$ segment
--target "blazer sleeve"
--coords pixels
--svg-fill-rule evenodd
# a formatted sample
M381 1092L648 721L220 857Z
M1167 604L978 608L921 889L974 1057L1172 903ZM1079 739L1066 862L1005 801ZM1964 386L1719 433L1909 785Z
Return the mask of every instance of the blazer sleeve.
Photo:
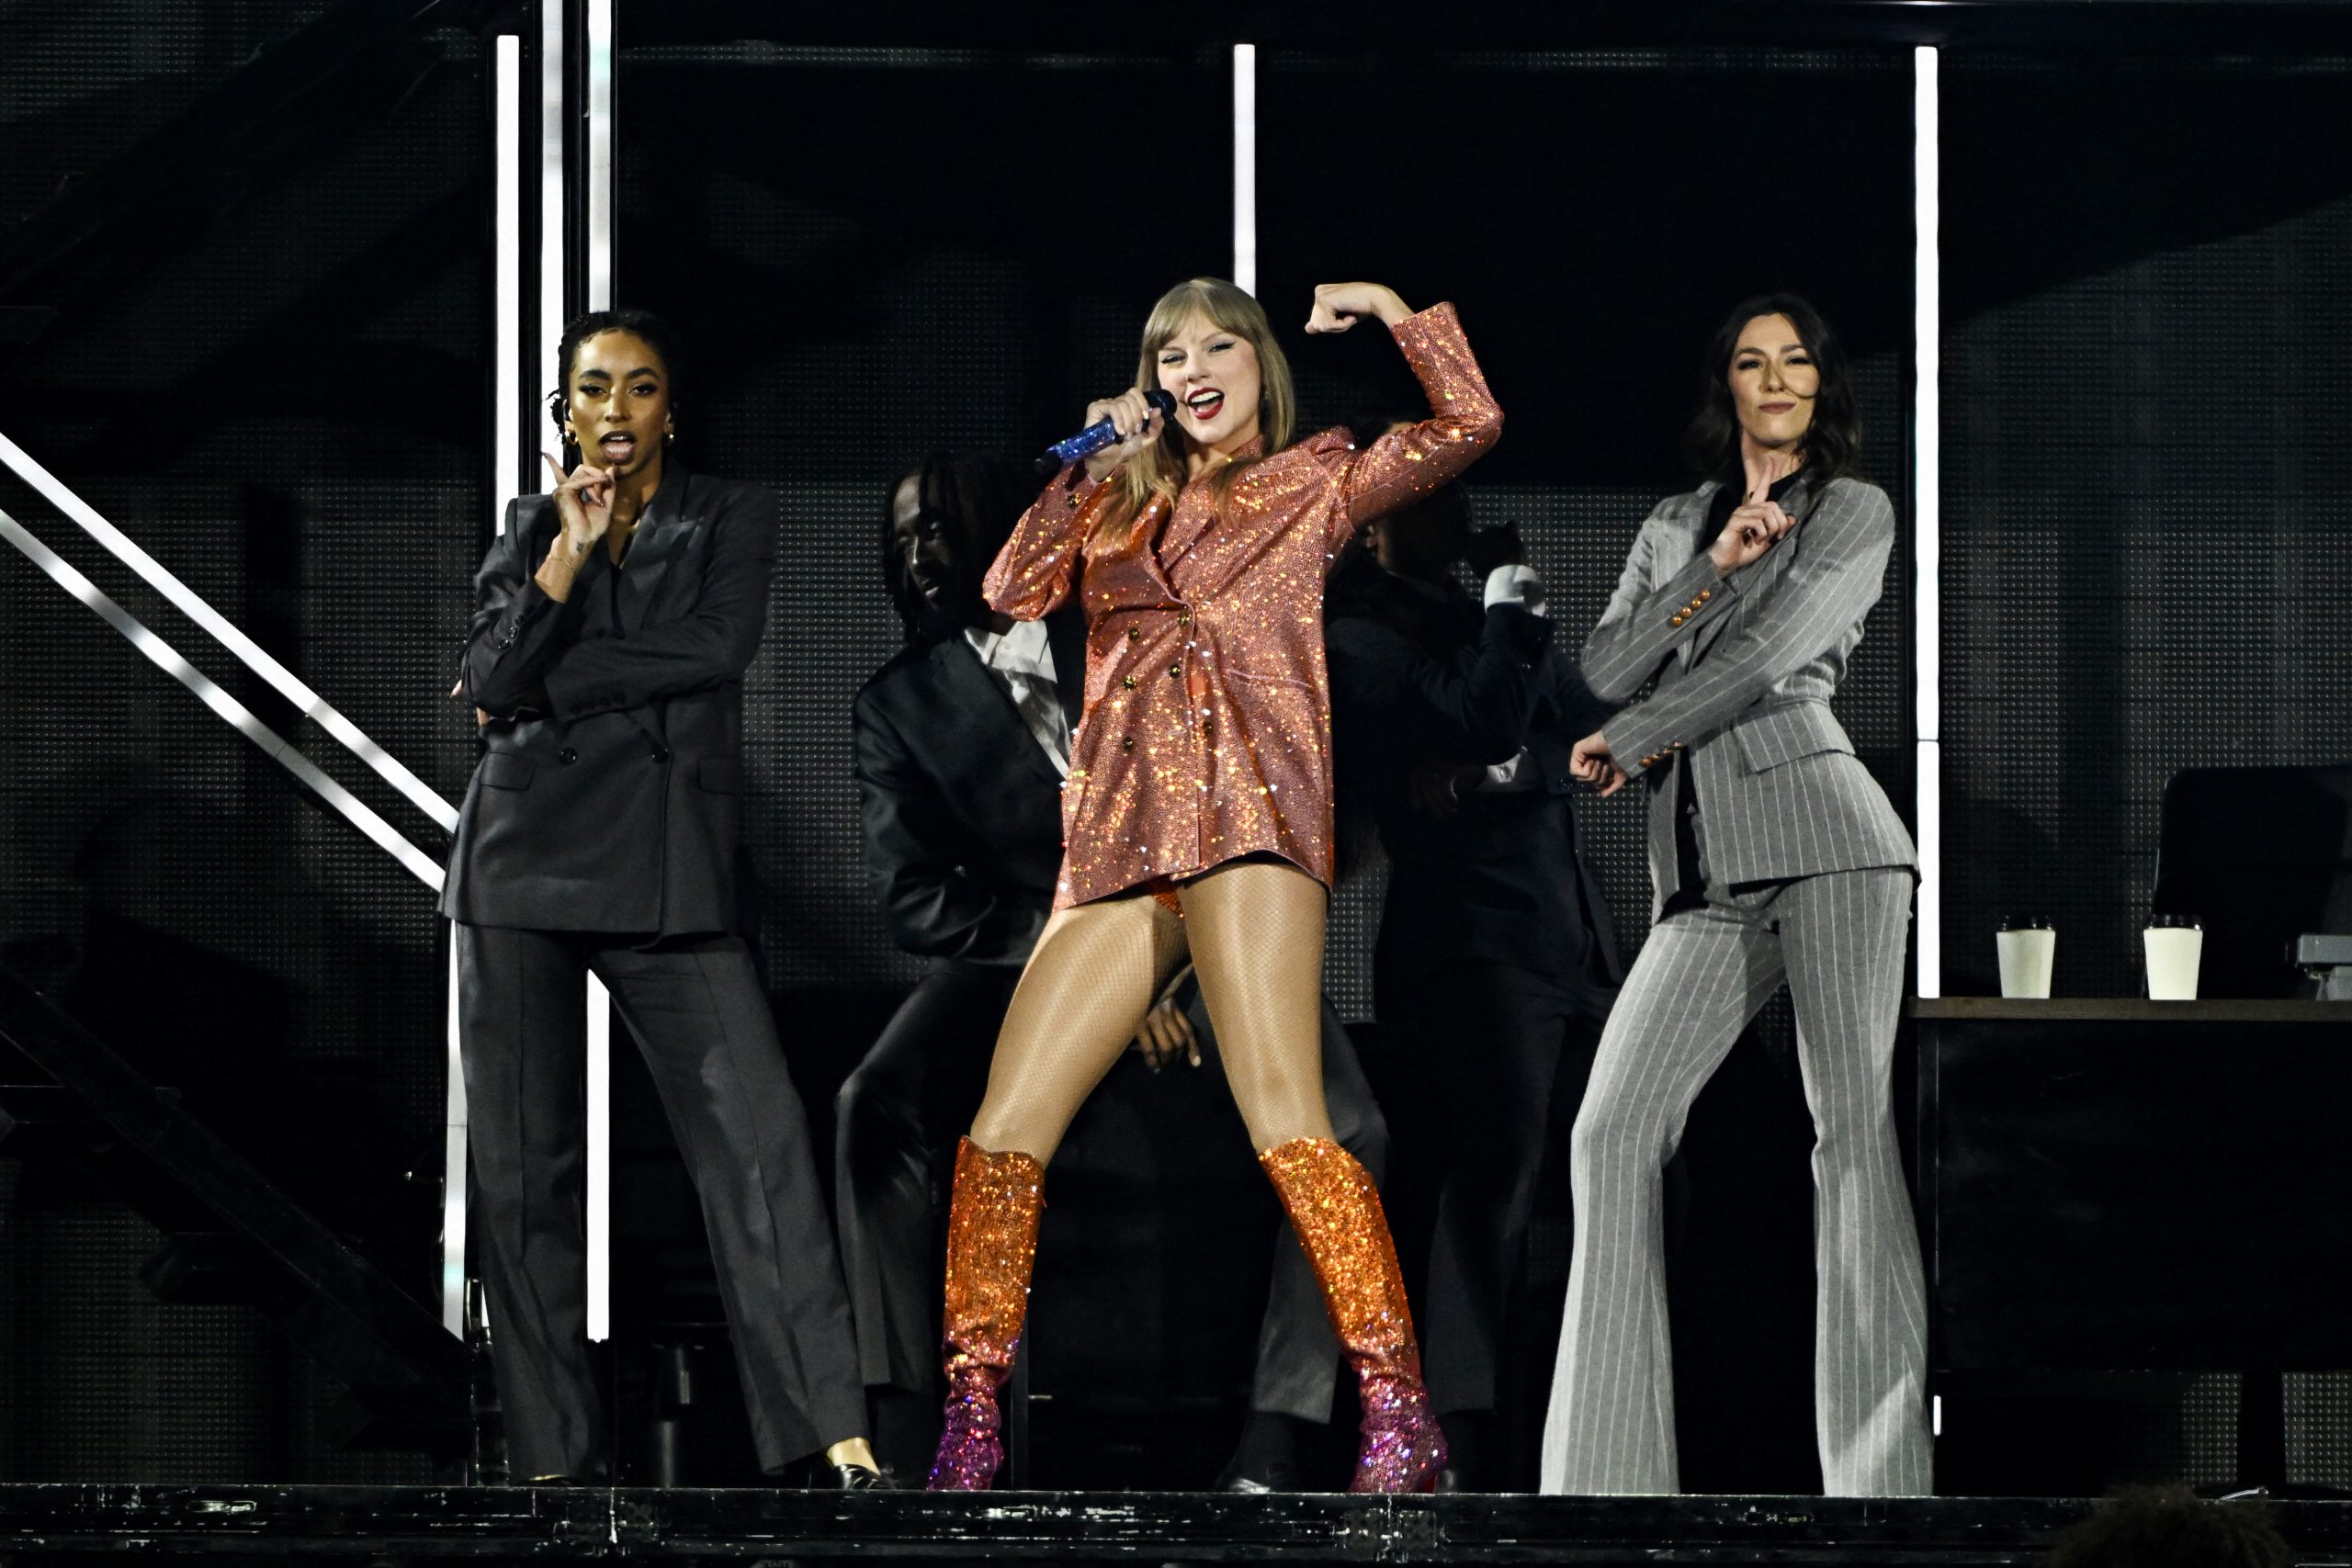
M1845 481L1835 486L1796 530L1772 547L1794 550L1761 605L1687 671L1669 670L1650 697L1625 709L1605 728L1613 757L1629 776L1642 773L1648 759L1716 732L1763 695L1769 687L1833 646L1841 633L1863 618L1881 592L1894 531L1891 502L1876 486Z
M1430 400L1431 417L1385 435L1354 451L1337 442L1316 450L1339 494L1331 513L1326 547L1336 552L1363 523L1396 509L1460 475L1498 441L1504 419L1463 333L1453 305L1442 302L1395 323L1392 333Z
M659 700L713 688L741 678L755 655L764 630L780 514L775 492L761 486L744 486L712 517L713 535L703 581L691 609L681 616L654 623L625 637L603 637L572 644L546 670L542 682L549 714L565 718L645 706Z
M1552 623L1514 605L1488 608L1474 662L1462 673L1422 652L1395 630L1370 620L1350 616L1331 623L1326 644L1335 706L1411 750L1489 765L1506 761L1523 748L1544 687L1541 663L1552 636Z
M1737 581L1719 578L1708 551L1702 549L1678 569L1660 576L1657 547L1660 533L1674 525L1671 499L1661 502L1644 522L1607 606L1585 644L1579 660L1586 682L1595 696L1605 703L1623 703L1632 698L1659 670L1675 648L1726 612L1738 596Z
M963 869L951 820L933 777L914 760L899 730L868 693L862 693L854 706L854 773L858 787L865 865L896 946L917 954L1012 964L1024 962L1041 932L1047 910L1009 903Z
M1023 515L984 578L981 593L992 609L1019 620L1039 620L1069 602L1087 539L1096 524L1105 485L1090 478L1081 463L1066 465Z
M461 682L471 703L498 718L512 718L520 707L543 705L542 680L568 641L569 606L548 596L533 580L532 546L538 513L524 522L525 497L510 501L501 531L492 545L474 581L475 605L461 666Z

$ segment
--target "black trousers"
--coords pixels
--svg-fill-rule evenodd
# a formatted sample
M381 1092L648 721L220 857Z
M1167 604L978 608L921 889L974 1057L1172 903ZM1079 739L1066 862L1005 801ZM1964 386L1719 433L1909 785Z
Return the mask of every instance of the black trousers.
M1429 1067L1425 1079L1439 1098L1453 1152L1442 1185L1423 1309L1423 1368L1433 1405L1440 1415L1495 1411L1510 1307L1523 1275L1526 1239L1555 1096L1580 1102L1609 1007L1606 993L1516 965L1457 958L1441 966L1378 977L1376 1010L1383 1025L1397 1028Z
M865 1429L847 1306L815 1171L805 1112L792 1084L765 998L741 940L718 936L668 940L458 925L455 929L475 1197L472 1216L513 1474L594 1477L602 1471L599 1404L585 1342L583 1068L586 973L601 977L646 1060L701 1202L760 1462L768 1472Z
M870 1385L928 1393L938 1379L944 1202L956 1142L968 1128L985 1091L990 1053L1019 973L1016 969L942 964L928 972L842 1089L837 1103L837 1205L864 1381ZM1322 1422L1330 1419L1339 1356L1319 1284L1288 1225L1280 1227L1252 1392L1252 1408ZM1336 1139L1379 1179L1386 1164L1388 1131L1343 1026L1327 1002L1323 1010L1323 1082ZM1224 1077L1205 1008L1194 993L1187 1011L1203 1052L1202 1072Z

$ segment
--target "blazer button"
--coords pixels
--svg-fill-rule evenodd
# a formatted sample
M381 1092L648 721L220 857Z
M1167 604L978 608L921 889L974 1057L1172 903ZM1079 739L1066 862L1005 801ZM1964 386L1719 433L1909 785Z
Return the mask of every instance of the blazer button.
M1182 672L1181 663L1170 665L1168 672L1170 678L1181 678Z
M1136 679L1132 675L1128 675L1122 678L1123 688L1133 690L1136 685Z
M650 759L658 764L667 764L672 759L671 751L667 748L657 746L650 753Z
M560 763L567 764L576 763L579 755L576 750L568 746L560 750L558 753L558 760Z
M1679 628L1684 625L1688 618L1686 615L1677 614L1670 618L1670 626L1674 627Z
M1201 732L1204 739L1214 739L1215 734L1215 724L1210 721L1204 721L1201 727Z
M1139 626L1131 626L1127 630L1127 638L1132 642L1139 640L1141 635Z
M1703 604L1711 599L1712 591L1708 589L1702 589L1698 595L1699 601Z
M1135 745L1134 739L1131 736L1122 738L1120 745L1123 751L1132 751Z

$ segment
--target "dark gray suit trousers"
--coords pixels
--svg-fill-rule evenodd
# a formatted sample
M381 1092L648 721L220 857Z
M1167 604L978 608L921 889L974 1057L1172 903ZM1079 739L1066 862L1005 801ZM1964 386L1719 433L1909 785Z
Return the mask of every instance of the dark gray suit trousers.
M747 949L739 938L712 935L669 939L458 925L454 926L459 973L462 1057L469 1100L480 1268L514 1476L600 1474L599 1397L586 1355L583 1215L585 974L603 979L646 1060L701 1202L760 1462L768 1472L865 1429L846 1299L814 1166L806 1119Z

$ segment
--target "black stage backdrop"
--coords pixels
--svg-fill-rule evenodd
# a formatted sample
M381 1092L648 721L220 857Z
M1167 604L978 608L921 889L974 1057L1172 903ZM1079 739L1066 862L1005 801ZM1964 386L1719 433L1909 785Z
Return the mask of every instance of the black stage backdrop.
M2060 919L2063 988L2129 993L2162 781L2182 762L2345 761L2347 659L2325 475L2344 467L2346 195L2338 73L2258 57L2193 67L1947 56L1946 988L1982 987L1992 919L2023 898ZM676 317L695 351L678 415L685 461L776 486L787 524L768 640L749 683L761 947L813 1104L915 971L888 947L858 870L846 743L850 695L897 641L876 571L882 496L931 447L1029 448L1130 375L1142 310L1170 280L1230 268L1227 51L1062 54L711 43L659 33L658 8L622 7L620 297ZM0 425L453 800L472 761L464 716L442 700L486 521L487 95L478 39L455 28L320 57L330 84L238 132L209 98L262 44L297 45L351 11L300 3L209 8L160 27L150 5L13 5L0 45L0 242L40 265L0 273L15 372L0 383ZM1473 477L1484 521L1520 520L1571 638L1591 623L1641 515L1669 490L1700 345L1730 299L1771 286L1806 291L1844 328L1861 370L1871 467L1896 499L1905 529L1839 712L1898 805L1909 808L1909 51L1322 52L1269 46L1259 60L1261 288L1298 372L1309 422L1409 393L1385 343L1299 334L1312 282L1361 275L1457 304L1510 418L1503 445ZM431 1290L442 1064L440 956L424 890L14 554L0 557L0 942L420 1294ZM154 1234L58 1168L0 1162L0 1479L421 1480L420 1460L337 1452L321 1429L334 1390L232 1308L154 1304L134 1280ZM1689 1481L1729 1490L1809 1487L1806 1129L1783 1016L1745 1044L1692 1119L1693 1199L1676 1283ZM1182 1419L1216 1430L1247 1361L1248 1326L1210 1338L1215 1367L1157 1366L1140 1379L1080 1348L1038 1369L1048 1392L1098 1379L1145 1406L1191 1381L1219 1396ZM0 504L224 680L210 642L10 478ZM2226 1397L2210 1384L2166 1406L2134 1467L2227 1475ZM1636 796L1585 814L1629 955L1646 924ZM1328 980L1346 1012L1366 1014L1376 871L1341 891ZM430 825L245 682L239 694L421 844ZM2296 1476L2343 1480L2341 1390L2303 1381ZM1040 1312L1143 1328L1161 1311L1082 1296L1075 1265L1039 1281ZM130 180L115 222L90 233L57 221L66 181ZM1555 1179L1531 1271L1554 1300L1569 1244ZM1401 1139L1424 1063L1379 1062ZM1538 1401L1552 1324L1521 1337ZM692 1271L692 1236L666 1238L659 1271ZM676 1206L650 1200L622 1225L660 1233ZM1121 1450L1101 1478L1142 1480L1148 1455Z
M446 694L488 504L482 357L488 339L488 85L471 29L410 28L395 8L286 4L193 7L80 1L9 6L0 24L0 428L451 801L472 766L470 728ZM441 945L428 890L12 549L0 567L0 934L8 964L38 981L423 1300L435 1290L443 1086ZM331 1436L339 1389L239 1306L160 1304L138 1281L158 1233L64 1163L0 1160L0 1478L17 1479L424 1481L417 1455L344 1451ZM25 486L0 474L0 505L437 859L439 831Z

